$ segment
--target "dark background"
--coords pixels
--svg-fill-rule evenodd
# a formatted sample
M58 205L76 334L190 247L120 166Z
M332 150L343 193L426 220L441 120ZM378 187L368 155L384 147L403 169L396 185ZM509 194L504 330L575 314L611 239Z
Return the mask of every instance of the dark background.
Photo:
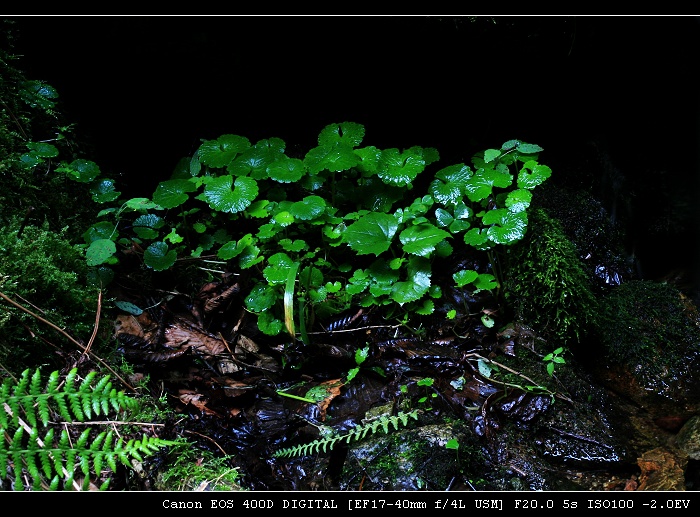
M415 145L438 148L443 165L468 161L473 152L517 138L543 146L541 161L553 167L554 175L574 183L593 141L606 153L633 200L642 242L634 252L643 256L651 277L677 266L699 270L700 215L696 211L664 239L643 239L650 213L668 209L674 195L687 205L700 198L699 151L700 103L697 74L700 45L700 23L696 17L466 16L272 16L100 17L82 16L14 17L19 33L14 52L24 55L20 66L29 78L45 80L59 91L65 112L89 146L90 158L133 195L150 196L158 182L168 178L179 158L191 155L202 141L232 132L252 140L282 137L290 153L303 153L314 145L319 132L325 125L348 120L366 125L365 145L405 148ZM666 193L662 202L655 192L657 186Z

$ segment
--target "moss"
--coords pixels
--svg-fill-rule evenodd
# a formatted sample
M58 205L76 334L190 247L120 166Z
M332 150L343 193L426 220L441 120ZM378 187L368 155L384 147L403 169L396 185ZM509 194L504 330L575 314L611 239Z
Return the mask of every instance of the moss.
M574 190L549 184L545 184L533 194L532 208L541 207L553 218L559 221L564 232L576 248L584 269L591 279L594 286L604 292L610 287L635 278L636 268L632 258L628 256L625 247L628 237L620 224L614 223L601 202L594 198L584 190Z
M46 227L26 226L18 237L20 222L15 220L8 226L0 229L0 291L21 305L80 339L88 337L93 330L97 305L98 289L87 285L86 279L87 267L80 250L64 239L62 234L51 231ZM0 322L0 360L8 368L19 371L27 367L37 366L36 361L44 361L56 351L51 344L63 343L65 338L39 320L2 300Z
M550 342L551 351L559 346L575 344L584 338L597 316L597 300L593 293L590 278L584 270L576 248L563 231L561 224L542 209L537 209L531 213L529 231L525 238L509 250L505 295L517 319L532 327L546 340Z
M247 490L240 485L241 476L237 468L231 466L231 457L218 457L212 452L196 447L190 442L184 438L179 438L180 446L172 447L159 467L159 471L156 476L155 485L156 490L190 491L194 490L205 491L242 491Z
M700 329L697 311L676 288L670 285L646 280L634 280L619 286L603 299L601 306L601 316L598 331L607 360L614 363L626 365L645 386L652 386L682 376L682 372L700 352Z

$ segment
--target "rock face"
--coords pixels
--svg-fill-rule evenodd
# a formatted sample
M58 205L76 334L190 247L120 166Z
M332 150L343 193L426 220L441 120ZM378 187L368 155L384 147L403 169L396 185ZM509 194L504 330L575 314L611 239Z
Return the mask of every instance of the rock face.
M700 416L691 417L677 436L657 426L646 410L600 388L589 385L579 394L584 400L561 401L540 395L523 395L492 404L485 418L482 412L464 420L425 424L388 435L375 436L348 447L337 488L343 490L546 490L683 490L696 488L692 479L686 479L689 458L696 459L700 448ZM451 449L445 446L451 440L459 446ZM513 408L521 410L516 417ZM692 471L688 478L698 477ZM584 389L582 385L568 387Z
M678 491L698 488L698 461L700 457L700 413L697 359L699 341L697 309L672 288L651 286L655 296L637 297L634 303L659 304L643 310L657 314L650 327L645 320L638 324L638 332L632 335L638 342L617 344L621 346L644 346L651 333L677 337L672 347L660 349L654 354L635 354L636 361L613 361L598 347L598 361L586 361L585 365L572 360L558 366L553 377L557 389L545 395L532 385L524 387L522 381L537 370L533 360L533 334L525 329L514 330L507 335L515 344L499 366L520 375L520 383L516 383L517 376L511 376L511 383L501 390L495 378L491 390L482 390L473 412L463 412L464 419L430 424L389 437L377 437L349 448L340 486L349 490L354 480L362 479L374 490L456 489L471 490L653 490ZM676 309L674 313L653 312L670 304ZM449 451L444 444L451 439L460 445ZM668 355L659 362L658 353ZM449 389L442 394L450 398ZM436 461L442 468L434 470ZM374 467L384 465L388 470Z
M697 466L690 460L697 459L700 448L700 416L690 417L679 432L658 426L663 412L661 407L644 407L638 401L645 401L642 388L636 398L627 384L618 394L602 385L573 360L557 369L555 376L557 393L539 393L533 386L490 390L482 389L479 395L473 395L477 402L463 405L460 418L455 416L456 393L465 388L456 383L440 384L438 399L453 401L450 412L436 400L424 407L417 422L395 432L377 433L337 449L330 454L288 460L293 472L316 472L318 476L294 481L297 489L366 490L486 490L507 491L622 490L684 490L697 488ZM506 367L523 375L530 372L527 358L532 356L530 350L516 348ZM390 403L375 407L374 418L378 410L390 416L399 409ZM672 401L672 408L684 404L692 411L688 399Z

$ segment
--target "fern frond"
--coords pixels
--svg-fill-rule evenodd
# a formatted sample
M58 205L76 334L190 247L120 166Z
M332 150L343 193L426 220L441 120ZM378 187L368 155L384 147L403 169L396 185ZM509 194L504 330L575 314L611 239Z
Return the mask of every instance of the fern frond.
M0 401L7 401L10 395L12 380L10 379L5 379L0 387ZM0 429L5 429L9 428L9 423L8 418L9 414L4 410L0 410Z
M85 428L75 440L64 426L57 439L53 428L49 428L42 439L40 429L58 415L67 423L82 421L93 416L138 408L138 401L114 389L108 376L96 380L97 372L91 372L78 384L77 369L70 370L61 386L59 372L52 372L43 388L39 368L32 373L28 369L15 381L6 378L0 387L0 437L9 436L8 440L0 440L0 479L14 472L15 487L21 487L29 480L34 491L43 488L56 491L61 488L88 489L93 477L101 475L104 464L116 473L119 461L131 469L131 459L141 460L163 447L178 444L175 442L147 436L126 441L122 438L115 442L113 431L102 431L93 438L94 433L91 427ZM76 481L76 471L82 472L81 481ZM108 486L109 478L99 487L105 490Z
M363 425L357 424L354 429L347 434L343 435L338 435L320 438L308 443L282 449L274 453L272 457L279 458L292 458L296 456L303 456L312 453L326 452L333 449L337 441L344 441L348 444L353 440L357 441L365 438L370 431L373 435L381 428L386 435L390 432L389 427L391 424L395 430L399 430L401 425L407 426L410 418L417 420L420 410L416 409L408 413L400 412L394 416L383 416L378 419Z

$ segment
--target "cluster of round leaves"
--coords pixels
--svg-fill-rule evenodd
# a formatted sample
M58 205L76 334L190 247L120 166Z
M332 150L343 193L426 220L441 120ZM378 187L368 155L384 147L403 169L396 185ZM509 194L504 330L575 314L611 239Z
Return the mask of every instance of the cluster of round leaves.
M101 268L117 262L117 245L130 246L135 242L144 250L144 264L155 271L170 269L183 254L194 258L213 254L237 270L249 270L258 265L262 272L245 299L249 309L258 314L260 329L272 335L284 329L278 310L283 302L288 321L288 300L298 297L330 312L344 310L352 300L365 306L395 303L423 315L433 312L433 299L441 297L441 289L431 283L433 261L454 252L450 240L461 234L464 243L483 250L517 241L524 236L532 189L550 177L551 169L537 162L540 146L513 140L475 156L471 165L457 164L438 170L423 197L408 198L418 175L440 158L436 149L415 146L404 150L360 147L365 134L363 125L348 122L326 126L319 135L318 144L301 159L285 155L285 143L277 137L253 143L237 134L204 141L193 157L181 160L171 178L159 184L151 198L134 198L99 214L111 218L93 225L85 234L88 264ZM466 269L455 274L456 285L474 284L478 290L497 287L494 276ZM291 270L299 277L290 279ZM358 262L365 255L371 260Z

